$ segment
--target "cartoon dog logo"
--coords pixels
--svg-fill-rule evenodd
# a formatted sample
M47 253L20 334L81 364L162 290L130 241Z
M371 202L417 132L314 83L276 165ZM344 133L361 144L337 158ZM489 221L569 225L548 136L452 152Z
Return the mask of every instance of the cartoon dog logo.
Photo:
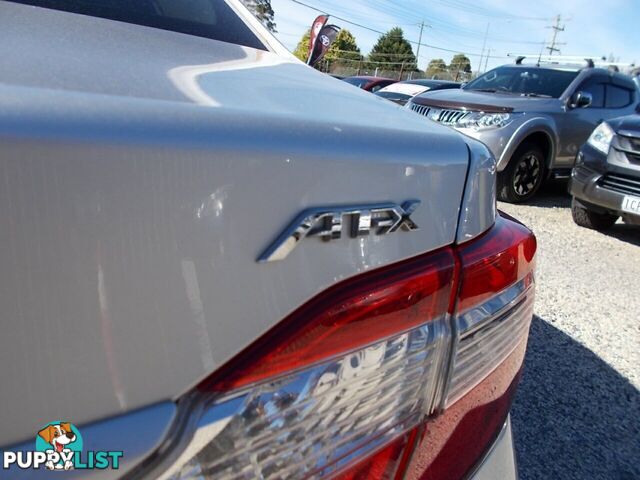
M51 460L46 463L45 467L50 470L70 470L74 468L74 464L72 460L67 460L67 458L72 458L73 451L68 447L77 440L77 436L74 432L71 423L63 422L50 424L37 433L46 443L52 447L55 452L61 455L64 460L56 464Z

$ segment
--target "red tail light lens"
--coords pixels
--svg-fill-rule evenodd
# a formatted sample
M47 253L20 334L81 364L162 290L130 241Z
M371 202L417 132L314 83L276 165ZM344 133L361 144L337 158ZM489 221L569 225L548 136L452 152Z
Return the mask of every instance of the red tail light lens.
M512 220L499 218L493 228L481 238L455 249L447 248L342 282L303 306L207 380L185 402L191 437L179 458L159 477L172 479L289 478L390 479L408 477L459 478L458 472L467 472L478 458L478 447L459 466L449 464L463 454L450 455L467 437L481 442L480 450L486 448L488 439L467 430L478 427L479 410L491 405L492 417L504 422L512 397L505 397L520 367L532 309L535 238L528 230Z
M303 368L318 362L411 329L439 316L446 314L454 282L454 258L451 249L445 249L439 252L400 263L365 274L337 285L315 298L295 312L217 374L213 380L202 384L201 389L207 390L226 391Z
M371 457L359 462L353 467L336 477L336 480L377 480L392 479L401 474L404 470L404 465L413 444L414 444L418 429L414 429L400 437L387 446L372 455Z
M467 245L462 246L458 251L462 265L462 272L461 283L456 308L458 312L463 312L471 307L480 305L503 290L523 279L534 271L534 259L537 246L535 238L527 228L512 219L508 219L503 215L497 217L494 227L484 235Z

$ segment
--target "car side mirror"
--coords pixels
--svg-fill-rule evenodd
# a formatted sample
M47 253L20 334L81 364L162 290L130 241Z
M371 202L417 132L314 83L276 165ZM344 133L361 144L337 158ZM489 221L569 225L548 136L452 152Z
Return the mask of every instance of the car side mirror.
M587 92L578 91L572 96L570 104L570 108L586 108L591 106L593 99L592 94Z

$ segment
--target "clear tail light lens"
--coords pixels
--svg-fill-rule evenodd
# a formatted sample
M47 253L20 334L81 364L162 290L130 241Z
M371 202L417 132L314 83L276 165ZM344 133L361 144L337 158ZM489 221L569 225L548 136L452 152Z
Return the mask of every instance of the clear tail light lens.
M231 398L215 400L207 408L215 415L201 419L191 450L185 452L184 463L177 472L168 472L167 478L231 478L254 479L329 477L390 443L420 422L433 401L436 380L447 349L444 320L436 320L425 325L283 378L254 385L244 392L232 393ZM224 416L214 412L228 412Z
M500 364L527 335L533 312L533 275L530 274L515 285L506 289L494 298L455 317L455 328L456 332L451 380L445 405L452 404L471 390Z
M445 472L468 471L488 444L489 434L469 458L461 460L459 450L451 455L452 440L459 442L482 408L491 405L493 418L504 423L511 401L505 392L516 384L532 311L535 238L524 226L501 216L494 227L483 236L460 247L445 249L346 280L310 301L200 385L197 390L181 401L184 414L178 429L186 432L171 446L172 438L157 457L138 469L137 476L151 475L166 479L263 479L290 478L389 479L406 477L461 478ZM489 381L488 394L481 387ZM501 398L489 398L497 392Z
M207 404L189 447L163 478L182 479L202 478L223 479L327 478L352 467L359 460L380 451L370 461L381 478L392 478L401 454L394 455L394 441L419 424L426 413L433 410L450 346L449 305L455 283L455 261L452 249L443 250L359 276L330 289L303 306L199 387Z

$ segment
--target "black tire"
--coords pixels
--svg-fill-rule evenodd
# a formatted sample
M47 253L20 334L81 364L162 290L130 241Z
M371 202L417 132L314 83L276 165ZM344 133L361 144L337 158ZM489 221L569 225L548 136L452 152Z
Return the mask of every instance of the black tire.
M606 213L600 213L592 211L580 204L572 197L571 211L574 222L579 226L594 230L601 231L611 228L616 222L619 216Z
M521 203L527 201L537 193L545 178L545 158L542 149L533 143L523 143L516 151L510 160L507 166L502 172L498 172L497 183L497 192L498 200L510 203Z

